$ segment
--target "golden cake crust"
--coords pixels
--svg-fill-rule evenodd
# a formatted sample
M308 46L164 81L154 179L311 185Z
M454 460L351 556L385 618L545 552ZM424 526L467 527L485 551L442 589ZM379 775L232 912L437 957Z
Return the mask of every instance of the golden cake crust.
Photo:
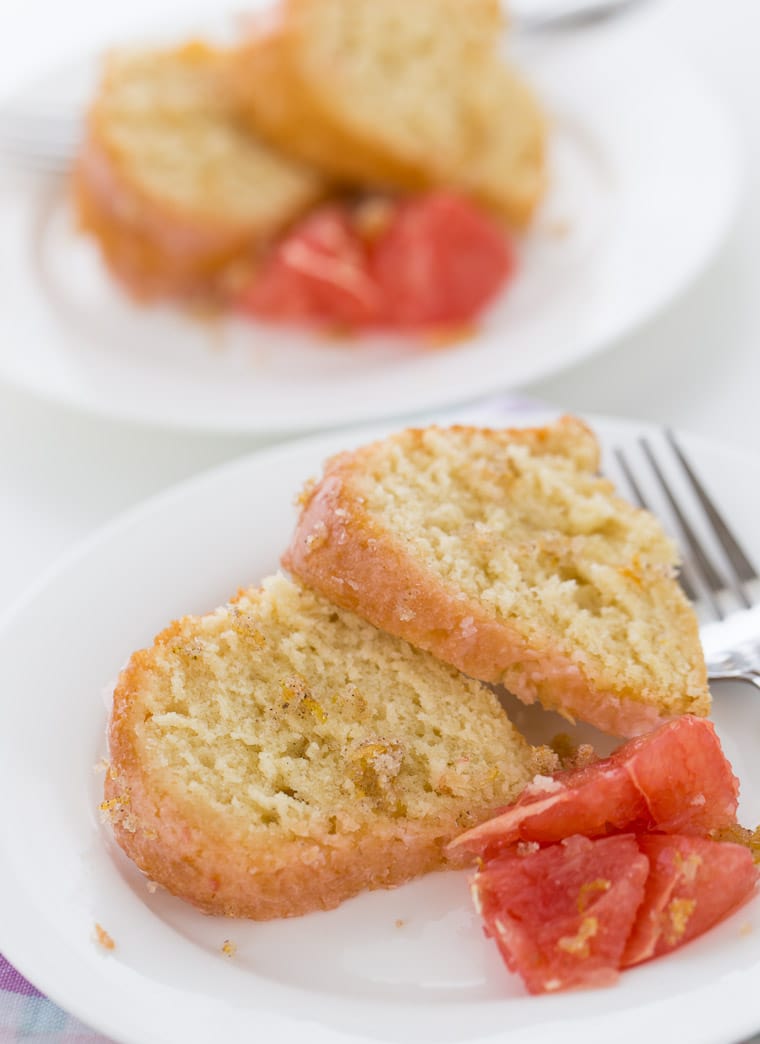
M296 529L282 564L307 584L381 628L399 636L470 675L490 683L502 684L527 704L537 701L569 718L584 720L610 733L628 737L648 730L660 721L682 713L709 714L710 700L695 616L674 580L657 574L656 583L665 585L672 609L671 628L687 649L682 677L675 678L667 691L618 683L614 671L603 672L561 640L551 627L527 632L518 614L510 619L448 580L391 525L367 508L366 487L356 484L388 449L402 453L425 440L426 432L412 430L392 439L337 456L326 464L322 479L306 490ZM598 447L591 431L575 418L564 418L556 424L539 429L517 429L493 434L502 443L520 444L538 455L559 449L576 458L581 471L594 472L599 462ZM621 583L640 586L641 577L625 575L627 563L620 563ZM453 428L449 432L476 433L477 429Z

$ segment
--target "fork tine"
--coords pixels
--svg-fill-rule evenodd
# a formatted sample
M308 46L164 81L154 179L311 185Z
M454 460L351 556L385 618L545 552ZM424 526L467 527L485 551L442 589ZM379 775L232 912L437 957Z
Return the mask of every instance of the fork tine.
M627 460L619 447L614 448L614 454L621 469L632 492L635 503L640 507L646 510L652 511L645 497L628 464Z
M731 531L686 458L671 429L666 429L665 434L709 520L717 538L724 550L738 580L745 582L750 582L758 579L758 573Z
M719 619L723 619L726 615L716 597L717 593L724 590L731 590L745 607L750 608L750 603L740 584L734 581L728 584L708 555L676 499L647 439L642 437L639 441L663 492L673 512L683 538L693 557L693 561L701 576L709 593L710 600L714 610Z
M742 582L732 561L729 557L731 568L731 578L729 582L726 582L718 571L712 564L696 538L687 522L683 518L684 530L687 541L690 541L689 533L694 536L695 544L693 550L703 568L707 567L705 574L706 580L716 582L719 586L711 586L711 590L715 592L722 590L731 590L734 595L744 608L749 609L752 604L749 597L744 589ZM664 480L660 480L676 512L678 512L678 507L674 502L669 492L665 489ZM651 455L651 451L647 451L653 466L658 471L656 463ZM681 462L683 456L677 454L677 459ZM712 523L709 513L706 512L709 521ZM708 573L712 571L712 578ZM714 529L717 537L718 532ZM696 482L696 477L694 474L694 479ZM687 477L692 477L687 474Z
M646 456L662 490L676 518L691 552L695 557L703 571L705 580L711 590L718 592L726 587L725 580L704 549L674 495L647 439L643 437L638 440Z
M625 456L620 448L616 446L614 453L619 466L633 495L634 502L640 507L654 513L631 469ZM697 590L689 577L687 564L683 562L679 570L678 579L688 599L693 602L697 601L699 597Z

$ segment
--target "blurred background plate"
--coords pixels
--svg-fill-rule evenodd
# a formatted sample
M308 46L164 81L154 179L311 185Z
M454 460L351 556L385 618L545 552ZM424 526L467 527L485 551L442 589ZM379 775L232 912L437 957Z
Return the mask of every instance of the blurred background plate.
M537 87L551 116L551 187L544 207L520 246L520 273L469 338L437 349L389 336L330 341L305 331L232 320L201 322L164 307L137 307L107 278L92 243L76 234L63 185L7 176L0 185L0 381L78 410L155 427L197 431L281 435L441 407L500 388L515 388L556 372L608 346L660 309L702 270L726 232L737 200L739 165L733 133L721 110L687 65L649 29L647 18L630 16L599 30L519 43L514 56ZM29 88L40 102L79 98L95 67L90 61Z

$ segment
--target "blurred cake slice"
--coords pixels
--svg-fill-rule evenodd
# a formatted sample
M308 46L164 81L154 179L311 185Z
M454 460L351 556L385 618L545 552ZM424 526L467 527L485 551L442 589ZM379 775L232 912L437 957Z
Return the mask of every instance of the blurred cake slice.
M88 114L86 138L74 173L74 194L81 226L95 236L107 265L135 296L213 296L216 282L234 277L233 265L251 266L258 250L324 194L323 178L298 162L279 155L244 128L230 108L226 87L226 55L201 43L191 43L172 50L142 50L113 54L107 60L100 87Z
M542 195L545 179L545 120L532 91L500 59L497 52L501 22L499 3L491 0L305 0L283 0L276 12L238 51L231 76L240 111L252 127L286 153L346 182L419 190L441 185L466 191L517 227L528 223Z

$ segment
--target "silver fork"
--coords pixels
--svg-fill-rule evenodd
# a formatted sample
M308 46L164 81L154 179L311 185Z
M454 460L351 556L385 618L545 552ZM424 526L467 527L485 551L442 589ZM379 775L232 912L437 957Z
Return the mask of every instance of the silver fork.
M625 451L619 447L614 450L614 457L634 502L658 515L680 545L683 560L679 578L686 594L694 604L703 622L700 631L710 681L738 680L749 682L760 689L760 580L756 568L730 528L671 431L663 431L665 451L656 449L655 439L640 437L635 448Z
M0 169L9 163L16 169L43 175L56 175L64 173L68 170L78 149L83 133L83 119L79 113L58 107L43 106L38 103L16 102L8 103L0 108Z

